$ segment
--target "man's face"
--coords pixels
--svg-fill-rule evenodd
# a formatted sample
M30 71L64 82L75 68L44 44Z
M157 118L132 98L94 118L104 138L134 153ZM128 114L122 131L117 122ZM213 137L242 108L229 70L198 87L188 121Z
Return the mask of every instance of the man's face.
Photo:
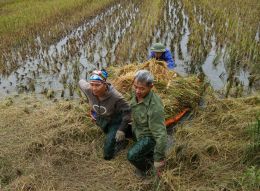
M155 54L155 58L159 59L162 55L164 53L162 52L154 52Z
M90 84L92 92L94 95L99 97L104 95L106 91L106 85L103 83L99 81L91 81Z
M142 83L138 81L135 78L133 85L133 89L135 92L135 96L136 94L137 99L141 99L145 97L150 91L153 86L154 85L148 86L144 83Z

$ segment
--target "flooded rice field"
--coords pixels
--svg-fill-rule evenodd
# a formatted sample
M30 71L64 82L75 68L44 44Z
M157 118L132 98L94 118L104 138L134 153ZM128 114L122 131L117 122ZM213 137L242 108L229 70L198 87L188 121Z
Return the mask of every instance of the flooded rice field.
M180 2L175 0L169 0L163 1L161 17L158 21L155 26L149 29L152 35L145 37L150 39L141 39L142 35L136 34L136 23L143 18L139 15L145 11L142 2L134 1L119 3L109 8L102 13L86 21L80 26L72 31L66 36L59 41L49 46L44 46L40 37L37 37L34 44L27 50L28 54L24 55L18 51L12 52L12 59L7 59L5 65L9 68L7 72L0 74L0 97L25 92L34 92L38 95L45 95L49 97L58 97L73 98L78 97L79 91L77 84L79 79L88 77L89 72L97 68L104 68L111 65L123 65L132 62L142 62L146 60L148 56L151 43L160 41L170 48L174 56L177 72L184 76L191 74L203 75L209 82L215 90L221 90L227 86L231 76L228 61L229 53L226 49L225 45L220 47L214 34L208 32L212 26L207 25L200 14L196 18L202 25L205 38L200 44L204 48L193 46L194 39L191 39L192 27L190 24L190 17ZM250 73L247 67L241 67L231 71L234 84L244 89L248 87L250 83ZM127 41L126 36L136 37L141 42L143 42L143 48L135 52L128 50L129 53L122 55L118 53L126 43L130 44L131 49L135 49L135 41ZM259 28L254 39L259 42ZM148 22L145 20L140 23Z

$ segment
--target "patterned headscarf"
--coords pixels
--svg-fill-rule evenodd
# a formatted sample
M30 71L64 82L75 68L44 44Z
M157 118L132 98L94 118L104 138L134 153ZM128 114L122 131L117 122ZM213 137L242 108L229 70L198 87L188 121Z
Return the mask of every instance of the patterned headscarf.
M106 80L108 76L107 72L105 72L107 71L103 69L101 70L94 70L92 73L91 78L90 76L90 81L97 81L106 82Z

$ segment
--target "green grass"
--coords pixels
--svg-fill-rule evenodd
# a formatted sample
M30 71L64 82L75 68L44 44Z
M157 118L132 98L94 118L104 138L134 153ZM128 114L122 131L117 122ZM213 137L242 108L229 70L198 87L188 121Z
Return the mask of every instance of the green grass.
M244 162L248 164L249 165L254 165L258 166L259 169L260 165L260 120L258 117L255 122L251 123L247 129L248 133L251 138L251 140L247 147L247 149L244 154Z
M20 47L31 43L34 38L39 35L43 38L43 42L48 44L56 40L82 22L101 11L109 5L110 5L117 0L101 0L97 1L89 0L54 0L56 1L48 0L43 1L41 0L16 0L11 1L0 1L0 51L0 55L5 55L9 52L11 48ZM3 70L4 63L3 56L0 65L0 71Z
M241 179L241 183L240 181L241 186L243 189L244 190L259 190L260 188L260 171L259 167L254 166L250 166L252 167L247 168L243 175Z
M19 1L5 2L0 4L1 6L0 30L0 34L7 34L19 32L21 29L25 29L29 26L33 26L40 23L45 20L54 16L59 12L65 13L72 9L79 7L80 5L84 5L85 0L78 0L72 1L68 0L46 1L35 1L31 0L25 1L17 0Z
M38 0L17 0L15 1L6 1L0 2L0 16L0 35L10 35L13 33L19 33L27 28L36 27L37 30L37 25L47 25L52 23L57 20L61 21L68 16L77 17L74 15L83 16L90 16L95 13L99 9L114 1L110 0L93 1L91 0L73 0L75 1L67 0L57 0L53 1L49 0L44 1ZM56 17L61 15L61 18Z

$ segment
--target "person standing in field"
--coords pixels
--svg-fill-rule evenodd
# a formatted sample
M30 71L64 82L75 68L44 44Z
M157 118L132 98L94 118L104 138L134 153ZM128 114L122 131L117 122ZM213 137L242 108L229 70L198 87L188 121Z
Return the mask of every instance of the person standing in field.
M175 63L171 53L169 49L165 47L166 46L161 43L154 43L151 48L151 52L148 58L151 59L151 58L155 58L157 60L165 61L167 64L168 69L172 69L171 70L175 68Z
M79 81L79 86L81 90L87 97L89 101L91 108L91 113L90 115L92 119L103 131L106 135L104 143L104 159L109 160L113 158L115 154L119 149L122 145L126 146L125 136L130 130L128 125L131 120L131 116L130 107L121 94L109 83L107 81L108 73L104 70L94 70L90 78L90 83L83 79Z
M161 99L152 91L153 83L153 77L149 71L145 70L139 70L135 75L133 85L134 95L131 100L130 103L132 115L132 128L134 133L136 137L136 141L134 145L129 149L127 157L131 164L136 167L136 175L140 177L145 176L150 169L154 167L159 175L160 172L165 163L165 153L167 141L167 135L166 128L164 124L164 108Z

